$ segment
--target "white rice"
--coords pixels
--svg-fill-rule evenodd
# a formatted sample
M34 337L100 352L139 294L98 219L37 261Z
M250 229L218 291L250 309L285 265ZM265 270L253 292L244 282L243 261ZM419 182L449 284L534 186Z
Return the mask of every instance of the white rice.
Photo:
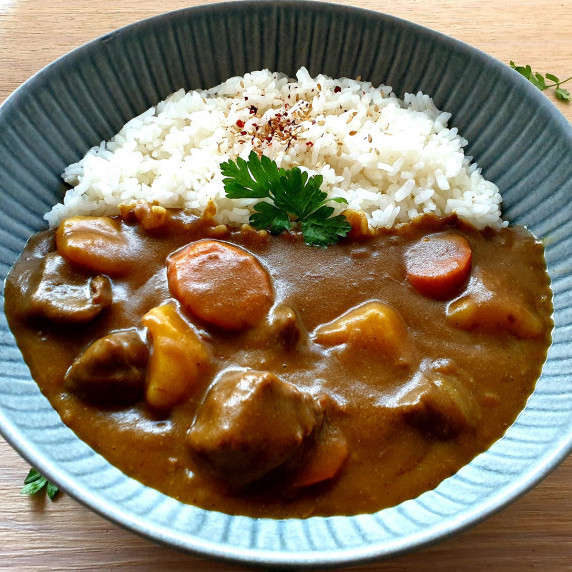
M199 215L211 200L217 206L216 223L238 225L248 221L253 201L226 199L219 163L238 157L247 158L252 149L267 155L283 168L298 166L312 174L322 174L324 181L321 189L331 197L345 197L347 206L330 203L339 212L346 208L365 211L371 227L387 227L410 221L427 212L442 216L454 213L478 228L503 226L500 216L501 197L497 187L483 178L479 168L462 152L467 143L455 129L446 127L451 114L438 111L428 94L406 94L403 100L398 99L388 86L373 87L371 83L347 79L334 79L321 75L313 79L305 68L300 68L294 81L281 74L263 70L233 78L210 90L185 92L181 90L127 123L115 137L93 148L78 162L67 167L62 176L73 188L45 217L50 225L57 225L63 218L79 214L107 215L116 214L121 203L144 199L168 207L184 208Z

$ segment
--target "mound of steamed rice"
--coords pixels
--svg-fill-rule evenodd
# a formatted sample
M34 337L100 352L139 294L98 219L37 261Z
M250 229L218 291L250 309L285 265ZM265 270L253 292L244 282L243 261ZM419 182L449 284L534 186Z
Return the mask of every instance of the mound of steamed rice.
M127 123L115 137L93 148L79 161L66 168L62 178L73 187L45 217L52 226L75 214L109 215L118 213L119 204L144 199L168 207L184 208L199 215L211 200L217 206L216 223L238 225L248 222L254 200L229 200L225 196L220 169L220 163L238 157L246 158L253 149L268 156L284 169L296 166L324 177L322 188L330 197L345 197L347 206L330 203L339 213L345 208L365 211L371 227L388 227L409 221L427 212L442 216L454 213L478 228L503 226L500 216L501 197L497 187L483 178L479 169L462 151L467 142L455 129L446 127L451 114L438 111L428 94L406 94L403 100L398 99L388 86L373 87L371 83L347 79L333 79L322 75L312 78L304 67L297 72L295 81L283 75L264 70L233 78L210 90L185 92L181 90Z

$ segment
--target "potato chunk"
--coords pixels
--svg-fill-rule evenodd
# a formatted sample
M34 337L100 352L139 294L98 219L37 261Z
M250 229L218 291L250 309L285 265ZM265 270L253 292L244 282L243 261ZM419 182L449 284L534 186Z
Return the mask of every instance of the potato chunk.
M468 330L479 329L487 331L503 330L518 338L535 338L543 333L543 324L536 312L527 305L518 291L496 288L494 279L481 272L471 278L465 294L449 303L446 312L447 320L453 325L461 329Z
M153 345L148 370L148 375L146 393L146 401L153 407L159 409L168 409L186 400L207 369L209 361L207 349L195 330L180 316L173 304L169 303L151 309L142 319L143 325L147 327L150 333Z
M188 433L188 445L197 462L212 476L234 489L239 489L260 479L267 474L288 462L304 450L304 446L315 430L321 426L323 415L321 408L310 395L300 391L293 385L266 371L245 370L224 373L213 385L198 410L193 424Z
M60 225L56 234L56 244L58 252L68 260L89 270L114 276L124 274L131 269L134 252L127 233L122 229L120 220L108 217L76 216L64 220Z
M313 336L314 341L321 345L332 346L343 344L347 344L354 348L359 348L389 356L396 357L410 352L410 343L407 328L398 312L386 304L378 301L370 301L354 308L329 323L321 325L314 331Z

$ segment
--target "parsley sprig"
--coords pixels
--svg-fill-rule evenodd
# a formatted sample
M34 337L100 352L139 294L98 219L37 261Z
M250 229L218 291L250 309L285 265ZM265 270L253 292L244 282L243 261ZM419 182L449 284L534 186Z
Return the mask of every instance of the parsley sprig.
M298 221L306 244L316 246L326 246L337 242L350 231L351 227L343 215L333 216L334 208L324 204L329 201L348 204L346 199L340 197L328 199L327 194L319 189L324 179L321 175L312 176L296 167L286 170L278 167L274 161L264 155L260 157L252 150L247 161L238 157L236 161L230 160L221 164L221 169L226 196L232 199L253 198L268 199L259 202L253 206L255 212L250 215L249 223L258 230L269 229L274 236L291 229L291 221Z
M50 482L40 473L36 469L32 468L29 472L28 475L24 481L24 487L20 490L21 494L34 495L38 493L45 488L48 496L53 501L59 490L57 486Z
M572 80L572 76L562 81L553 74L547 73L543 75L537 72L533 72L530 65L522 66L516 66L514 62L510 60L510 66L527 79L540 90L543 91L549 88L555 87L555 94L556 98L562 101L571 101L571 96L570 92L562 87L562 84ZM554 83L546 83L546 80Z

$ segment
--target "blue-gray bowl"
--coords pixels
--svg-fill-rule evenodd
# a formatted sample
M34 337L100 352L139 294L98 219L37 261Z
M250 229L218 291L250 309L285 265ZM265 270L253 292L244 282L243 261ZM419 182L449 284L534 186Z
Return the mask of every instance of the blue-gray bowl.
M359 9L315 2L264 1L223 3L182 10L130 25L85 45L49 65L19 88L0 108L0 268L2 281L30 235L44 227L43 214L62 196L61 173L66 165L76 161L92 146L113 135L127 121L177 89L212 87L229 77L265 67L292 75L303 64L313 74L356 77L393 86L397 94L421 90L431 95L439 108L452 113L451 123L470 141L467 151L502 191L506 219L529 227L546 244L546 256L554 294L555 322L553 342L540 380L524 411L501 440L435 489L402 504L374 514L344 517L274 520L230 516L182 504L127 477L79 440L62 422L35 385L2 316L0 327L0 429L5 438L30 462L72 496L109 519L160 542L208 556L266 565L331 565L391 556L431 543L473 525L524 493L557 466L572 449L572 275L569 254L572 250L572 127L548 100L511 68L458 41L399 19Z

